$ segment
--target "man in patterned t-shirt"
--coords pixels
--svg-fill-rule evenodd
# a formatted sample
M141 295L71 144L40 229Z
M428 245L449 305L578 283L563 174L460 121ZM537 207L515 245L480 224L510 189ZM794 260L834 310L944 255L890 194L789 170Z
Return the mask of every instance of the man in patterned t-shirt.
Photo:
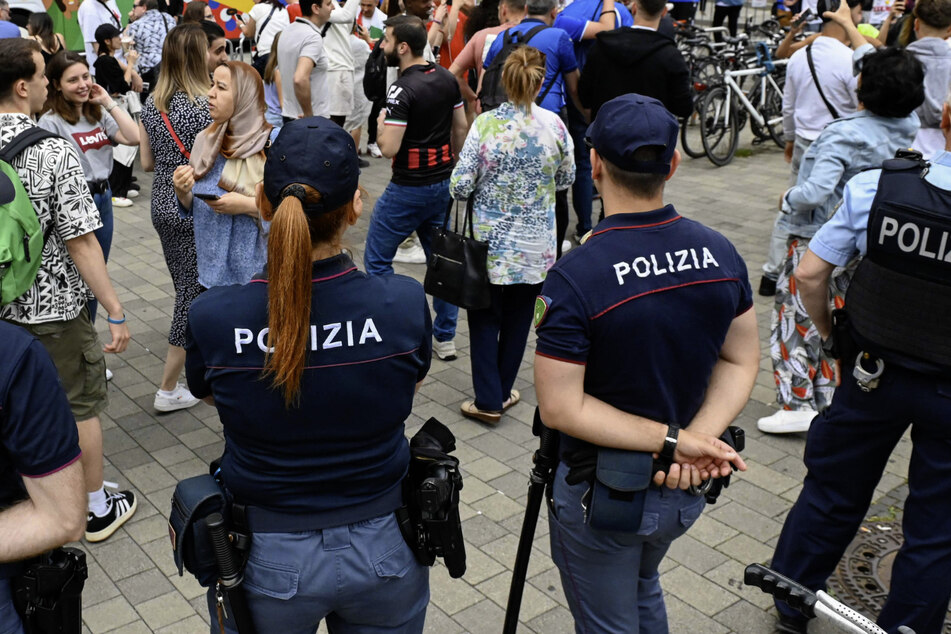
M104 493L102 437L99 415L107 405L104 352L124 352L130 337L122 307L109 278L102 252L93 232L102 225L89 191L79 159L70 142L60 138L42 139L11 160L36 212L45 236L50 228L42 253L42 260L32 287L16 300L0 308L0 319L23 326L40 341L51 355L77 423L88 502L86 540L101 541L113 534L136 510L136 500L133 492ZM45 65L38 45L30 39L0 39L0 148L8 144L18 134L34 125L31 116L42 109L46 96ZM94 296L106 312L112 340L104 349L90 321L86 303Z

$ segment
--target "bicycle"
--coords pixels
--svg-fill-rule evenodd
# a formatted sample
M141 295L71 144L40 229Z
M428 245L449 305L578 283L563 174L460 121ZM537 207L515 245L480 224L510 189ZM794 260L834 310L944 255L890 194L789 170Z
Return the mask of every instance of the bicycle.
M759 588L763 591L785 602L808 618L813 618L837 626L841 631L857 634L888 634L885 630L861 614L838 601L822 590L812 592L800 584L761 564L751 564L744 570L744 583ZM915 634L913 630L902 625L899 629L900 634Z
M748 115L754 134L759 138L770 138L780 147L784 146L782 131L782 89L774 77L778 77L787 60L773 61L765 43L757 43L756 48L757 66L738 70L726 70L723 74L723 84L706 92L698 112L702 144L707 157L717 166L724 166L731 162L737 148L739 134ZM740 85L744 78L757 76L758 80L747 94Z

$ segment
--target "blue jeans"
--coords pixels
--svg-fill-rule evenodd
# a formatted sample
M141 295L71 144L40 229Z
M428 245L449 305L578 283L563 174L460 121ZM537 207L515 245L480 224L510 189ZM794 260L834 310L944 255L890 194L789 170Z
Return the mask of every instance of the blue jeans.
M422 633L429 596L429 568L419 564L402 537L394 513L372 519L318 531L291 533L257 533L253 534L249 560L244 572L244 589L252 619L259 634L312 634L325 617L330 631L339 634ZM207 594L211 620L210 634L219 634L213 586ZM236 634L229 608L225 626L228 634Z
M438 183L422 186L406 186L389 183L375 205L367 236L364 258L365 271L371 275L386 275L393 274L392 260L400 243L416 231L428 259L430 254L431 234L433 228L441 226L450 200L448 179ZM433 325L434 338L440 342L450 341L454 338L458 313L458 307L433 297L433 306L436 316Z
M0 579L0 634L23 634L22 624L18 615L15 610L13 603L10 584L8 579Z
M592 207L593 185L591 170L590 153L585 141L588 126L582 114L569 102L567 107L568 117L568 128L574 144L574 152L576 168L575 180L572 186L572 197L574 210L578 219L577 234L582 235L592 229Z
M520 367L532 321L533 308L542 284L491 285L491 303L488 308L480 310L468 310L470 341L470 356L476 408L489 411L500 411L504 400L508 399Z
M641 527L637 534L612 533L593 529L584 523L581 499L589 485L585 482L570 487L564 480L569 468L561 462L556 471L553 496L554 511L549 513L550 539L552 558L560 572L564 591L575 622L577 634L616 633L667 634L669 630L658 568L673 540L684 534L700 515L705 505L704 499L677 489L651 487L647 493Z
M99 193L93 194L93 199L101 217L102 227L96 230L94 234L102 249L104 260L108 262L113 237L114 223L114 218L111 189L107 189L104 193ZM88 302L87 306L89 310L91 323L95 323L98 302L94 299Z

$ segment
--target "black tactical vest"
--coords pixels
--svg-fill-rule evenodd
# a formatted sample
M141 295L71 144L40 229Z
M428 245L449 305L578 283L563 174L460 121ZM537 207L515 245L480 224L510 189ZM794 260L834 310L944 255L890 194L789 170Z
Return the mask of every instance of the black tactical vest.
M888 361L917 370L951 372L951 193L926 182L927 164L919 161L897 158L885 161L869 216L867 238L867 254L856 270L846 295L846 307L856 340L863 349Z

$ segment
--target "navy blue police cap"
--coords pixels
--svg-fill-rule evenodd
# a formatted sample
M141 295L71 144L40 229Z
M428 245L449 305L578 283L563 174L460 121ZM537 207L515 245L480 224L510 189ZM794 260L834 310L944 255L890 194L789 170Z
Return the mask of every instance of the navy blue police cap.
M585 141L602 157L623 171L643 173L668 174L676 146L680 126L675 117L656 99L637 94L631 93L613 99L605 103L599 110L595 120L588 128ZM656 146L664 148L659 161L643 161L633 160L635 150L648 146Z
M309 185L321 194L321 203L303 203L305 214L317 215L336 210L352 199L357 188L360 174L359 161L352 136L337 124L326 118L316 116L291 121L285 124L269 149L264 171L263 187L265 195L275 208L279 205L283 198L289 195L301 197L303 193L300 188L288 187L294 184Z

